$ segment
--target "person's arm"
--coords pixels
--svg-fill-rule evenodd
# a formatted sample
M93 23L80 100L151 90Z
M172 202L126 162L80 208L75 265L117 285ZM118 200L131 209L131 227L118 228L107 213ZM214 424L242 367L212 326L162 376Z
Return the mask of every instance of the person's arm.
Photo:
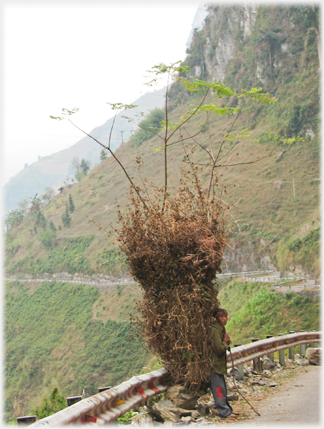
M212 348L214 352L217 356L222 356L228 348L229 347L229 343L224 338L224 341L221 340L221 337L219 331L215 328L213 328L212 331Z

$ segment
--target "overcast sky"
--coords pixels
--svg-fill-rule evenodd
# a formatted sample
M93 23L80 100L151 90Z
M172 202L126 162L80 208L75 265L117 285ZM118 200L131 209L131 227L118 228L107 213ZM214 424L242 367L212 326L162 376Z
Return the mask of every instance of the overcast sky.
M94 0L85 2L20 1L10 0L2 2L2 83L4 92L3 111L4 126L2 137L2 184L22 169L25 163L31 164L41 156L49 155L76 143L83 135L68 123L51 120L50 115L60 115L62 108L80 107L80 112L74 119L86 132L101 124L114 115L106 102L117 102L130 103L151 89L144 85L146 70L162 62L168 64L185 58L186 45L196 11L202 2L193 0L181 1L105 1Z
M146 72L151 67L162 62L168 64L185 59L187 44L196 10L206 2L199 0L148 0L144 1L118 0L64 0L1 0L1 81L2 87L1 108L1 184L5 183L22 169L26 163L31 164L41 156L50 155L76 143L84 135L65 121L60 122L49 119L50 115L60 115L62 108L81 108L74 121L88 132L114 115L106 102L130 103L152 89L144 85ZM258 1L267 4L282 3L275 1ZM288 0L284 3L299 3L299 0Z

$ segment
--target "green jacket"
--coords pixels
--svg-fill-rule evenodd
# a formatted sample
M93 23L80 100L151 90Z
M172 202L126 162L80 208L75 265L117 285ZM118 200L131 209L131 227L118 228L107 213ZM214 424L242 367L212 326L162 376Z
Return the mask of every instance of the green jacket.
M229 346L228 342L224 340L224 337L226 332L225 327L216 322L212 327L211 331L212 345L213 355L211 365L211 372L217 373L226 375L227 371L226 357L226 351Z

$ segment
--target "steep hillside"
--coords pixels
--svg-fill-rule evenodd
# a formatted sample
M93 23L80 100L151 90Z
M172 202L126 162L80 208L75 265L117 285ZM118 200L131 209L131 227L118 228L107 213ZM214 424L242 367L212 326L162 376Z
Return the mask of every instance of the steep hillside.
M98 393L98 388L111 385L116 385L133 376L162 367L159 360L146 351L143 345L134 334L129 322L130 315L136 315L135 301L141 297L141 289L134 284L98 289L84 285L74 285L58 282L36 283L8 282L5 286L5 338L6 344L4 409L6 422L15 421L16 416L31 415L33 411L56 386L64 398L84 394L88 396ZM273 292L266 284L243 281L239 278L227 280L223 278L220 283L219 298L222 306L228 309L229 315L228 329L234 344L247 344L254 338L265 338L267 334L275 335L291 331L320 329L320 297L318 291L307 290L299 292Z
M316 41L316 15L312 16L312 9L271 7L266 8L220 7L212 6L205 27L195 34L185 63L191 66L191 72L200 78L219 78L235 87L262 86L277 98L277 103L268 106L254 104L246 106L231 133L249 126L251 137L228 141L222 146L223 168L219 169L220 184L223 188L223 197L231 208L228 219L229 243L223 270L238 270L275 267L280 270L319 276L319 186L320 182L319 159L319 62ZM48 224L52 221L57 229L51 245L43 244L50 232L37 225L37 214L29 214L21 224L7 233L7 251L6 268L10 273L21 272L39 273L56 271L107 272L116 268L115 261L121 259L111 250L118 245L102 231L115 225L117 217L117 198L122 209L126 204L129 186L120 166L110 157L98 165L80 182L56 197L42 212ZM121 145L116 154L137 185L141 186L141 177L148 178L156 183L163 183L163 152L151 149L161 146L159 137L152 137L135 150L128 142ZM201 114L195 116L186 126L186 135L193 135L201 128L202 132L196 139L202 147L211 147L215 152L234 119L230 116L210 116L206 123L206 117ZM170 121L177 120L191 104L200 102L199 94L192 97L177 83L172 86L169 96ZM54 254L63 255L61 248L70 253L67 239L93 237L81 252L84 263L68 267L52 258ZM179 179L179 171L184 157L181 145L173 144L169 151L169 183L176 187ZM69 228L63 226L62 219L70 193L75 205ZM222 46L226 45L231 52L222 68L226 73L217 69L222 62ZM204 152L198 148L192 156L199 163L205 157ZM273 31L274 47L266 43L266 30ZM136 156L140 156L143 163L140 176ZM236 101L231 98L221 103L233 105ZM270 49L271 61L269 55L264 55ZM48 261L55 261L53 267Z
M89 137L84 137L73 145L66 149L41 158L40 160L28 166L11 179L4 187L4 213L17 208L17 204L26 198L32 198L37 192L40 196L46 187L53 187L56 193L59 187L63 185L64 180L68 175L73 177L74 170L71 164L74 157L84 158L85 160L90 161L92 166L97 165L100 161L100 153L102 148ZM146 114L153 109L164 105L164 90L157 90L144 95L132 103L139 106L129 111L129 116L134 119L139 112ZM120 114L116 117L111 138L111 146L115 151L123 141L127 141L136 127L136 123L131 123ZM90 134L104 144L108 143L110 132L114 118L112 117L102 125L97 127L90 131Z
M134 314L134 300L141 296L139 289L134 285L121 286L117 288L100 290L86 285L74 285L58 282L50 282L39 284L33 283L7 282L5 289L5 367L6 381L4 408L6 419L24 415L30 415L32 411L41 401L44 396L56 386L65 397L81 395L84 391L86 397L98 393L98 388L111 385L117 385L132 376L143 372L143 367L151 357L145 350L143 344L137 336L130 324L130 314Z

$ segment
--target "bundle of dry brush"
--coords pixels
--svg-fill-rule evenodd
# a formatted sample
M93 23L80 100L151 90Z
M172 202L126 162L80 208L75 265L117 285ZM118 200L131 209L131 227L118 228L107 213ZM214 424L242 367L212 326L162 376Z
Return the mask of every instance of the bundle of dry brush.
M143 202L136 192L132 192L126 212L119 212L119 228L118 236L120 248L126 255L131 274L137 281L144 291L143 299L138 305L141 316L135 323L141 328L150 350L161 357L164 366L169 372L173 382L182 384L192 389L199 389L208 382L210 375L211 342L210 337L213 310L218 307L217 292L215 285L216 273L221 271L220 267L223 256L223 250L227 241L225 233L225 214L223 205L218 198L208 198L193 168L193 175L183 175L182 185L176 194L167 196L163 208L164 190L156 190L151 200L147 198L143 209Z

